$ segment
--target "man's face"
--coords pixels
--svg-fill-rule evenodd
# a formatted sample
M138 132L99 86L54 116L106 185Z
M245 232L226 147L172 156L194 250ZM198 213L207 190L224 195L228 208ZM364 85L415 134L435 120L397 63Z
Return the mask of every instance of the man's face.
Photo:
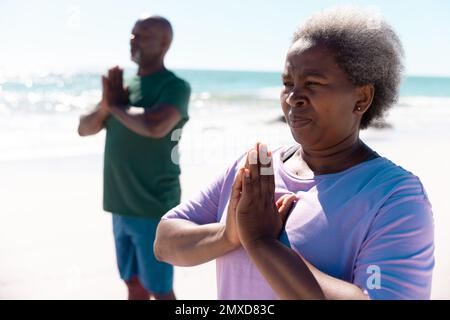
M139 65L144 64L150 63L156 59L158 59L164 54L165 44L164 34L156 23L148 22L140 22L138 21L132 30L132 33L130 37L130 43L131 59Z
M357 87L350 82L346 74L336 63L333 55L324 45L314 44L304 40L299 40L291 46L286 58L285 67L283 75L283 87L280 98L282 108L295 140L304 146L314 150L331 147L350 135L355 130L359 129L359 119L353 110L357 101Z

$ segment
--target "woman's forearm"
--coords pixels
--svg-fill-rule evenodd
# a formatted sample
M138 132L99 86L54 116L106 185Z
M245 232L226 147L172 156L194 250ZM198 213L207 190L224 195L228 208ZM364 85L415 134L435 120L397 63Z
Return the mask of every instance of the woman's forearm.
M314 276L300 257L291 249L287 247L277 240L267 239L244 247L254 263L263 276L268 282L272 288L277 294L280 299L296 299L300 300L307 299L325 299L324 294Z
M319 299L348 300L359 299L364 300L369 299L360 288L353 284L331 276L319 270L299 255L293 249L287 247L277 240L264 240L249 246L244 246L253 261L261 273L281 299Z
M202 225L198 225L190 221L181 219L169 219L167 220L161 220L157 230L156 239L154 245L154 252L157 259L178 266L192 266L204 263L219 257L236 248L236 247L227 240L224 234L225 230L225 225L218 223L214 223Z
M307 261L303 258L297 255L307 266L316 279L320 286L327 300L366 300L371 299L360 288L353 284L337 278L331 276L321 271Z

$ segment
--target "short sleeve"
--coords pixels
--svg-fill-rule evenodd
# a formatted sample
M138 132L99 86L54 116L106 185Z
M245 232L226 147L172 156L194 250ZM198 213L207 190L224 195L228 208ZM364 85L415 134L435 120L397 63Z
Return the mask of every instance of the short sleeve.
M205 224L219 222L218 213L221 202L228 200L229 194L237 172L238 164L243 162L244 156L240 156L236 161L220 174L205 188L198 193L195 197L183 202L165 214L161 219L183 219L191 221L198 224Z
M180 113L182 117L187 120L189 118L188 113L188 107L190 96L191 90L190 86L186 81L179 79L173 79L166 84L163 89L160 96L155 104L162 105L169 105L175 107Z
M371 299L381 299L385 300L398 299L429 299L431 291L432 273L434 265L434 226L431 206L419 180L415 177L402 185L384 204L376 216L356 260L352 282L368 293Z

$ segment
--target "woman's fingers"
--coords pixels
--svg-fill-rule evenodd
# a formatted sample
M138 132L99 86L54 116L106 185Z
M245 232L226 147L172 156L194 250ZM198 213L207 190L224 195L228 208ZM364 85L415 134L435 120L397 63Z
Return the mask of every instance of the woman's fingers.
M252 196L253 190L253 186L251 180L250 170L246 168L245 167L243 171L241 174L242 183L241 200L243 203L243 205L248 205L251 201L250 197Z
M285 194L276 202L276 206L280 215L281 218L284 224L287 219L288 216L291 208L293 204L297 199L296 195L294 194Z
M246 161L244 167L248 169L250 169L249 165L250 163L248 153L249 155L249 151L247 154ZM254 148L250 149L251 150L253 149L258 150L259 145L260 143L258 142L256 143Z
M242 177L244 168L240 168L237 173L235 180L232 186L229 204L226 220L226 224L225 231L226 237L234 244L238 246L240 245L240 241L237 229L236 221L237 207L241 196L242 182Z
M273 193L275 188L274 181L272 164L271 153L267 149L267 145L259 142L257 142L254 149L253 147L247 154L245 165L246 172L248 172L249 176L247 182L252 185L252 191L265 194L271 194L273 202ZM248 185L247 192L249 192L249 187Z
M270 196L270 202L273 202L274 196L274 190L275 188L273 171L271 153L267 151L267 146L264 144L260 144L259 154L259 158L261 163L260 168L260 175L261 193L266 196Z
M249 162L249 166L250 176L253 183L255 183L259 182L259 171L258 158L258 154L257 150L253 149L251 149L248 154Z
M275 183L274 174L273 163L272 152L270 151L268 151L268 156L270 160L270 165L268 169L267 168L269 175L269 179L268 184L269 182L269 191L274 197L275 189Z
M278 210L279 211L284 202L287 197L291 195L292 194L285 194L281 196L276 202L276 206Z
M242 177L244 170L244 168L240 168L237 173L235 180L232 186L230 198L230 206L232 206L234 210L235 209L240 198L242 189Z

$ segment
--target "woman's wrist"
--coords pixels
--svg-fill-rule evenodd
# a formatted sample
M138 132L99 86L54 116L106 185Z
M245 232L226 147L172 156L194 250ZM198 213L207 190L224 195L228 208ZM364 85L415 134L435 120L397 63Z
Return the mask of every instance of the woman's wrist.
M238 243L232 240L227 231L226 225L224 224L219 223L218 235L219 241L221 241L228 250L229 251L235 250L241 246L241 244L240 242Z
M257 252L261 250L271 246L277 243L279 241L276 239L266 237L262 237L260 238L244 241L243 241L242 245L244 248L248 253Z

